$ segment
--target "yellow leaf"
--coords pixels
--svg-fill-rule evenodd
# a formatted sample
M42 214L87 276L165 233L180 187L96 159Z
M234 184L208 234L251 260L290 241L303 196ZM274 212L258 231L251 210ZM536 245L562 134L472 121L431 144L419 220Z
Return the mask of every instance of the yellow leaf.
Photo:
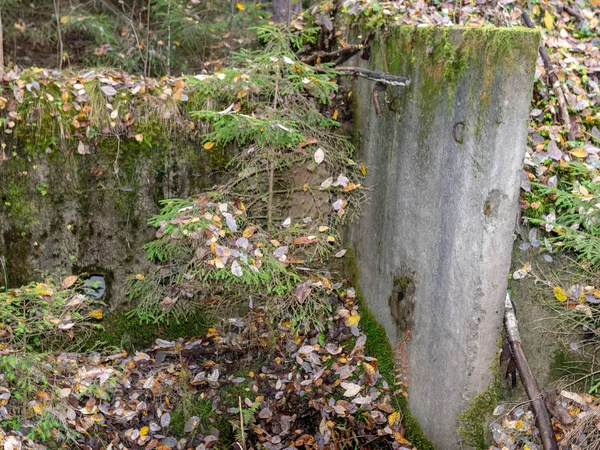
M363 362L362 365L365 370L366 373L370 375L374 375L376 372L375 368L372 365L365 362Z
M149 431L149 427L147 426L145 426L140 429L140 437L143 438L147 435Z
M256 226L250 226L243 231L242 235L244 238L248 238L250 237L256 232L257 228Z
M359 165L359 169L364 177L365 175L366 177L367 171L366 166L362 165L360 167Z
M328 230L330 228L327 226L320 226L318 230L320 231L318 232L324 232Z
M544 23L546 28L550 30L553 29L554 23L554 19L550 13L546 10L544 14Z
M143 135L141 134L136 134L135 136L135 140L139 142L142 142L143 140Z
M214 142L209 142L205 143L203 147L204 147L205 150L209 150L214 147Z
M337 119L339 115L339 111L337 108L334 112L332 118L333 116L333 120L337 120Z
M389 426L391 426L397 422L399 418L400 415L398 411L394 412L389 416L388 421Z
M145 276L142 274L136 274L135 277L137 280L141 280L140 281L145 279Z
M238 2L237 4L237 8L242 11L245 10L245 6L241 3Z
M99 320L102 319L103 315L102 310L98 309L91 311L88 312L88 315L94 318Z
M353 183L349 183L343 190L343 192L350 192L358 188L360 186L358 186Z
M62 280L61 287L63 289L67 289L69 288L77 281L78 277L77 275L73 275L67 277Z
M556 286L553 291L555 297L558 301L563 302L567 300L567 295L565 291L559 286Z
M569 152L574 156L580 158L585 158L588 156L588 152L581 148L577 148Z
M348 317L348 325L351 326L357 326L361 318L360 315L355 315L353 316Z
M394 438L397 443L403 445L411 445L411 443L407 440L404 437L400 432L396 432L394 435Z
M244 98L249 93L245 90L240 90L239 92L238 90L237 97L239 99Z

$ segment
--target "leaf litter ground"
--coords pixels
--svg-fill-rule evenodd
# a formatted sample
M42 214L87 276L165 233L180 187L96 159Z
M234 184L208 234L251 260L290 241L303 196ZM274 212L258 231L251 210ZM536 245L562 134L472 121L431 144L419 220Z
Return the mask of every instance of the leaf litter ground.
M36 414L50 414L76 433L71 436L71 443L79 448L96 449L136 448L153 449L205 449L230 444L231 435L223 436L219 423L230 423L233 430L240 425L240 408L254 412L244 420L245 435L249 443L270 449L323 447L333 441L366 444L385 444L398 449L411 447L404 438L401 417L389 387L379 374L376 359L365 355L366 336L360 332L354 289L338 287L338 294L332 291L329 297L333 311L321 332L312 327L304 336L293 332L289 320L273 326L265 308L252 309L244 318L230 318L200 337L172 342L158 339L153 347L145 352L105 354L95 353L63 353L50 356L41 367L48 367L53 381L51 388L38 393L29 405ZM202 417L191 415L184 418L183 436L175 434L172 422L175 415L181 415L180 403L191 394L196 401L208 403L210 415ZM50 448L26 438L33 425L24 420L19 431L0 432L6 448ZM0 418L10 421L15 401L0 375Z

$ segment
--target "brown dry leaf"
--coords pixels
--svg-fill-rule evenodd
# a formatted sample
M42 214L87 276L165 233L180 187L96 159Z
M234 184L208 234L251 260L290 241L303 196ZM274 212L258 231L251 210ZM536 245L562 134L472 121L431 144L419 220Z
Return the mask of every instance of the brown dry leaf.
M297 238L292 242L296 245L299 245L312 244L318 241L318 239L314 236L302 236Z
M61 283L61 288L63 289L67 289L71 287L77 281L78 277L78 275L71 275L73 276L69 276L63 279Z
M581 148L577 148L569 152L571 154L576 157L581 158L585 158L588 156L588 152Z
M318 140L312 137L307 137L305 138L306 140L304 141L299 143L298 146L301 148L306 147L306 146L318 143Z

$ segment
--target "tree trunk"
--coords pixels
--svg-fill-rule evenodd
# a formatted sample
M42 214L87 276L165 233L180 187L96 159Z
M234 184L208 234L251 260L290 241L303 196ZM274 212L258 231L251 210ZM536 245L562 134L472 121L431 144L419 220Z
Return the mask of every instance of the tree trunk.
M273 21L279 23L285 23L289 25L293 16L298 13L301 12L302 8L301 0L272 0L273 16Z
M0 74L4 72L4 60L3 39L3 33L2 14L1 16L2 8L2 4L0 4Z
M53 1L58 37L58 61L57 65L59 70L62 70L63 58L63 51L64 53L62 34L60 18L60 8L58 0Z

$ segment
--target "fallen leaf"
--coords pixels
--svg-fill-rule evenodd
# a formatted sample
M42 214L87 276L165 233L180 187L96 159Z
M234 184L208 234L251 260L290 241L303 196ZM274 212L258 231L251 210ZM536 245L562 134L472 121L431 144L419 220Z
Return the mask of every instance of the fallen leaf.
M237 278L242 277L243 274L242 269L240 265L237 260L234 260L231 266L231 271Z
M113 96L117 94L117 92L115 88L109 85L105 85L100 88L105 95L108 96Z
M544 24L546 28L550 30L553 29L554 23L554 19L552 15L550 14L548 10L545 10L544 19Z
M314 156L314 160L317 164L321 164L324 160L325 155L323 149L319 148L318 148L315 153Z
M359 321L360 321L361 317L360 315L355 315L348 317L348 325L350 326L354 326L358 325Z
M559 286L556 286L553 291L554 293L555 298L559 301L562 302L566 301L568 297L567 296L566 292Z
M71 287L77 281L78 277L77 275L71 275L73 276L69 276L63 279L61 283L61 288L63 289L67 289Z
M343 395L346 397L353 397L357 395L360 391L361 390L361 386L357 384L349 382L341 382L341 387L345 389L345 391Z
M89 313L88 314L88 315L94 318L99 320L102 319L103 315L102 310L98 309L87 312Z
M83 155L90 154L89 147L90 146L86 145L81 141L79 141L77 150L80 155Z
M569 152L571 154L576 157L581 158L585 158L588 156L588 152L581 148L577 148Z
M256 226L249 226L251 227L247 227L243 232L242 235L244 238L248 238L250 237L256 232L257 228Z

